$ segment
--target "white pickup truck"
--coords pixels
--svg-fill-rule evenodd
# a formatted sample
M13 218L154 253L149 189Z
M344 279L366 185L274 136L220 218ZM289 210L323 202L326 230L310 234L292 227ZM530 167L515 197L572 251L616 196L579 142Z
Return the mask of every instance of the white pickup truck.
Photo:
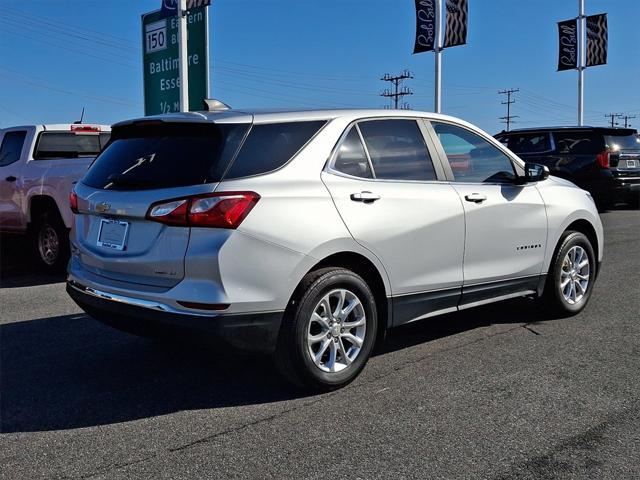
M110 138L110 127L105 125L71 124L32 125L0 129L0 233L28 235L33 253L44 270L55 271L63 270L69 257L68 230L71 226L72 214L69 205L69 196L74 184L82 177L93 160Z

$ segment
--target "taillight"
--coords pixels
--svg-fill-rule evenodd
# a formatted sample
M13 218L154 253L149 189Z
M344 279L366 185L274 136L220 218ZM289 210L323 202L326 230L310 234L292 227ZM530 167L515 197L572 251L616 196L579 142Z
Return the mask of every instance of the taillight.
M261 197L255 192L222 192L218 193L199 195L156 203L151 206L145 218L150 220L173 226L217 228L236 229L243 221Z
M597 164L602 168L609 168L610 166L610 154L611 152L607 149L597 155L596 160Z
M76 193L72 191L70 195L70 200L69 198L70 203L70 207L71 211L75 214L79 213L78 206L78 197Z

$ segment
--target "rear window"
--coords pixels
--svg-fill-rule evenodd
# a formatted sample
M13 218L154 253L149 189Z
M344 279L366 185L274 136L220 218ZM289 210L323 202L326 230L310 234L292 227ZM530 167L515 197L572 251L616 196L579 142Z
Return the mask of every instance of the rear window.
M43 132L39 135L34 154L34 159L39 160L45 159L68 158L89 157L96 156L109 140L109 134L87 134L68 132L50 132Z
M640 150L640 137L636 134L630 134L628 135L605 135L605 142L607 147L613 151L636 150Z
M252 127L246 140L224 179L233 179L263 174L276 170L286 164L320 129L327 122L323 121L306 121L304 122L295 122L264 124L259 124Z
M541 153L548 152L552 150L549 133L524 133L520 134L512 134L502 138L499 140L513 152L518 154Z
M217 182L221 180L249 128L249 124L164 124L136 125L114 128L111 141L106 148L98 157L81 182L93 188L119 190L132 190L168 188Z

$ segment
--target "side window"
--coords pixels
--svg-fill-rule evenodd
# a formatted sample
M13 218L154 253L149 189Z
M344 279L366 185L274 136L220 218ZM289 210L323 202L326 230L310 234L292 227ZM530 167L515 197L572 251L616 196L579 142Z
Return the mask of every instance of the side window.
M604 140L602 136L592 132L583 132L576 131L572 132L558 132L554 133L555 142L557 147L558 153L563 154L571 154L575 155L588 154L597 154L605 149Z
M0 167L9 165L19 160L26 136L27 131L13 131L5 133L0 150Z
M464 128L446 123L432 122L433 127L442 145L454 175L454 180L458 182L507 182L515 179L514 169L510 159L496 147L480 136Z
M517 154L531 154L548 152L552 150L550 136L548 133L529 133L525 134L514 134L508 137L508 142L506 145L511 151Z
M373 177L367 156L356 127L352 127L342 142L339 148L332 166L333 170L353 176L364 178L371 178Z
M359 123L359 127L367 147L376 178L380 179L401 180L417 180L421 181L436 180L436 175L432 161L420 129L415 120L403 119L392 119L388 120L372 120Z
M240 178L267 173L282 167L315 135L326 122L322 121L302 121L296 122L265 124L254 125L251 129L235 160L226 175L224 179Z

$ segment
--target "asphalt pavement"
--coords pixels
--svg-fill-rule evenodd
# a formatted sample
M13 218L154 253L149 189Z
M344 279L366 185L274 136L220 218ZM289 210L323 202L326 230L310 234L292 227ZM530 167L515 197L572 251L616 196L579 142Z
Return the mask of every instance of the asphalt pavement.
M279 380L268 358L223 354L201 345L149 341L111 330L84 315L66 295L62 277L39 275L25 253L22 239L2 239L0 306L0 479L48 478L133 479L141 478L372 479L640 479L640 211L618 210L602 214L606 237L604 264L590 303L582 314L568 319L550 318L530 300L516 300L428 320L394 330L357 380L341 391L305 397Z

